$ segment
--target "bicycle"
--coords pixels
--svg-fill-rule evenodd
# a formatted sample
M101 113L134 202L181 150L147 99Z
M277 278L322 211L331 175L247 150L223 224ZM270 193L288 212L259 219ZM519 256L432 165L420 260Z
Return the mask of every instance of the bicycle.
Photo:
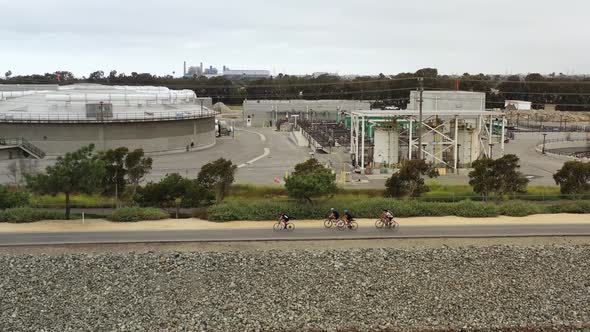
M285 221L284 219L280 218L277 222L273 224L273 230L275 231L286 230L291 231L295 229L295 225L289 221Z
M398 222L393 219L391 221L387 218L385 216L381 216L379 220L378 218L375 222L375 224L376 228L381 229L385 228L388 229L394 229L399 226Z
M333 217L328 217L324 222L324 227L326 228L330 228L334 226L337 226L339 219L331 218Z
M347 229L352 230L357 230L358 228L358 224L356 221L352 220L350 222L340 219L336 225L336 226L338 229L339 230L343 230Z

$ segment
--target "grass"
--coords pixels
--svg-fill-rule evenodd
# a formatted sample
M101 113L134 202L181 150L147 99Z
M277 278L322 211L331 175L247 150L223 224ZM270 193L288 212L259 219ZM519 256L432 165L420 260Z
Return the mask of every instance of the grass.
M98 195L75 194L70 196L71 207L94 208L108 208L116 206L114 197L109 197ZM34 207L55 208L65 208L65 194L60 193L56 195L33 195L30 200L30 205Z
M268 199L281 201L289 198L286 188L282 186L243 184L233 184L225 200L232 201L250 201L262 199ZM435 180L427 180L431 190L415 200L435 202L455 202L467 199L477 201L485 199L473 192L469 185L444 185ZM569 198L561 195L557 186L549 187L534 186L528 188L528 193L517 195L512 199L531 201L557 201ZM72 207L89 208L111 208L115 206L114 197L108 197L97 195L76 194L71 196ZM368 189L340 188L330 197L324 197L318 201L324 201L330 199L350 199L379 198L383 197L384 189ZM29 206L44 208L65 208L65 194L53 195L32 195ZM576 198L590 199L590 195Z

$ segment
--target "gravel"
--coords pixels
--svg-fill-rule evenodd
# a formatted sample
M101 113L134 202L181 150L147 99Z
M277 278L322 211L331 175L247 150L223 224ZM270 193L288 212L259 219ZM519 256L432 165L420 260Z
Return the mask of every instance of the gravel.
M0 331L468 331L561 331L590 330L590 246L549 246L528 248L493 246L481 247L399 250L390 248L374 249L217 252L120 253L40 255L0 255Z

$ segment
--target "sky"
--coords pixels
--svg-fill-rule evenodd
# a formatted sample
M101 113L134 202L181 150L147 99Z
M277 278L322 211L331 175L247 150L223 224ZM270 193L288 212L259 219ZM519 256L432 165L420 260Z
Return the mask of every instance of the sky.
M195 0L0 0L0 76L10 69L14 75L69 70L79 77L86 76L92 71L145 72L161 75L182 73L184 60L190 65L212 65L220 69L224 64L232 69L266 69L274 73L303 74L317 72L333 72L341 74L395 74L401 72L412 72L425 67L433 67L445 74L556 72L590 74L590 20L586 18L590 10L590 0L419 0L409 1L387 0L234 0L207 1Z

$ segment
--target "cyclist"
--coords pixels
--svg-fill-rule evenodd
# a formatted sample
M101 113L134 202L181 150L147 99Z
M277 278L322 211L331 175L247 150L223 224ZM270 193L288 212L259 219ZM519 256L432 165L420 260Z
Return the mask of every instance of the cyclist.
M286 226L289 222L290 218L287 214L283 213L282 212L279 216L279 221L284 223Z
M389 209L383 209L383 217L386 219L383 221L387 221L387 223L391 224L391 221L392 223L394 217L392 213Z
M351 222L354 220L352 215L350 213L348 209L344 210L344 215L343 222L344 220L349 227L350 227Z
M327 218L334 220L338 220L340 218L340 214L339 213L335 208L331 208L330 211L329 217Z

